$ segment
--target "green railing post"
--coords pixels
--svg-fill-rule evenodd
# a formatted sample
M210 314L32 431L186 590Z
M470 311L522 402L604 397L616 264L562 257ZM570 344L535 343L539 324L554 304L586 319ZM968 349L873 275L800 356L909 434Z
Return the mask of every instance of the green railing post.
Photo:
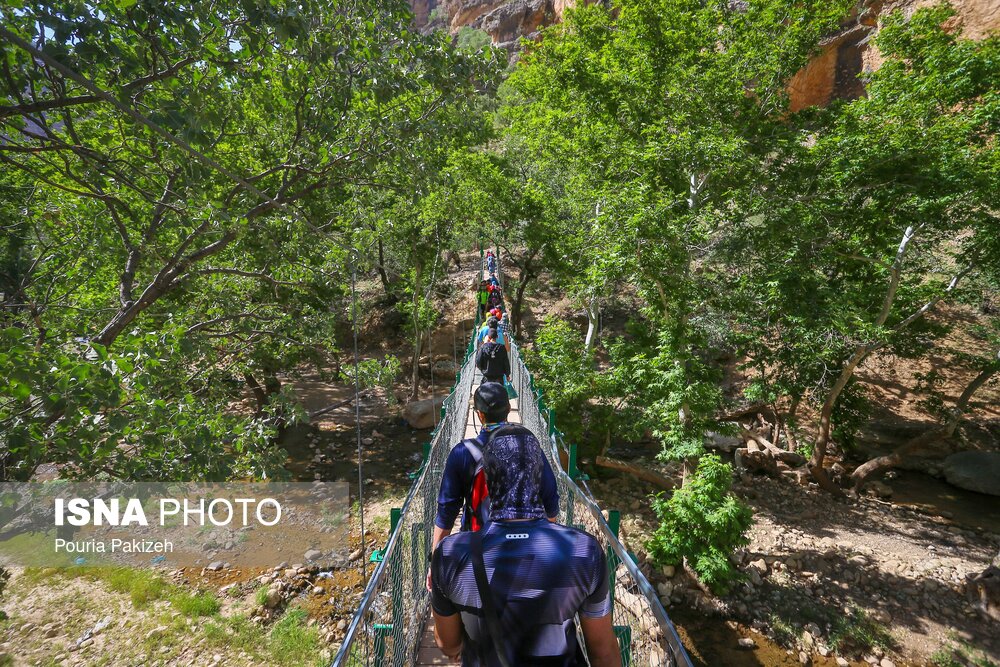
M632 627L628 626L616 625L613 629L617 639L618 639L621 658L622 667L630 667L631 661Z
M580 472L577 466L577 446L574 442L569 445L568 458L568 468L567 473L572 480L576 480L580 477Z
M608 525L616 539L619 537L620 521L620 511L612 509L608 511L608 519L607 521Z
M386 636L392 632L393 628L392 624L376 624L372 627L375 633L374 650L374 667L384 667L385 661L385 650Z
M401 508L391 508L390 513L390 532L389 530L390 537L396 530L396 528L401 517L402 512Z
M610 545L606 551L609 574L610 598L612 609L613 609L615 602L616 573L620 560ZM618 538L620 526L620 512L617 510L608 510L608 525L616 539Z

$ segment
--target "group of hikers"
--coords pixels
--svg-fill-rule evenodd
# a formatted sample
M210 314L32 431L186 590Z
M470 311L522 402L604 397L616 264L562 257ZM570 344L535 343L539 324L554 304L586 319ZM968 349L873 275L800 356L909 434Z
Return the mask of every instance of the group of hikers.
M485 324L478 332L477 366L483 373L483 382L474 393L473 410L482 427L478 435L455 444L448 456L440 485L427 580L431 598L436 643L447 656L465 666L508 667L519 665L621 667L621 658L612 623L609 573L605 552L596 538L584 531L556 523L559 511L559 494L555 476L536 435L522 425L507 422L511 409L509 389L511 332L503 306L495 255L486 253L488 279L481 282L477 298ZM577 616L586 647L586 658L577 639ZM482 299L481 293L496 294L495 303ZM451 534L461 511L460 533Z

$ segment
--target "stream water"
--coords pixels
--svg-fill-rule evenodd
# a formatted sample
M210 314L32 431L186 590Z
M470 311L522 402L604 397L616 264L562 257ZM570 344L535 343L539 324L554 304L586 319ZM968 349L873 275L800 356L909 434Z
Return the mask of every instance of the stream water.
M961 526L1000 534L1000 497L991 496L958 488L944 481L921 472L905 471L898 471L894 478L885 481L893 490L892 500L894 504L915 507L928 513L944 517Z

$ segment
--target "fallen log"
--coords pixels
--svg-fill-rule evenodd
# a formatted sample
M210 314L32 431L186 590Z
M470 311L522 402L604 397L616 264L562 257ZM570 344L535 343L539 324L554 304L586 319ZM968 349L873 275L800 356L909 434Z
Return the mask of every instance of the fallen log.
M760 450L752 450L748 448L741 448L736 450L735 455L736 464L738 468L746 469L752 471L759 471L772 476L778 476L778 468L776 459L768 453Z
M310 421L341 407L351 404L355 400L355 396L352 396L348 398L320 409L310 413L309 414ZM371 390L363 390L358 395L358 397L367 397Z
M636 466L620 460L604 456L597 456L595 462L599 466L628 473L639 479L649 482L667 490L672 490L678 486L678 482L652 470Z

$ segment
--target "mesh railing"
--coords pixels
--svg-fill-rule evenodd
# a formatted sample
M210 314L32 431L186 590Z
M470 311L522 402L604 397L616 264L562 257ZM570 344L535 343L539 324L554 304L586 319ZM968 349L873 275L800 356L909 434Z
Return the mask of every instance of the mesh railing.
M450 448L465 437L475 365L473 356L468 353L453 391L445 400L442 412L442 419L433 435L426 460L400 509L392 511L390 536L385 549L375 553L372 558L377 563L334 665L367 665L400 667L414 663L429 601L425 583L434 517L437 511L438 486Z
M416 664L429 603L425 582L439 484L450 449L464 438L470 418L470 401L477 373L474 362L475 328L458 378L442 409L442 420L433 433L429 451L401 509L392 511L390 535L386 548L372 556L377 563L333 666L398 667ZM560 523L577 526L595 536L605 549L611 576L614 626L621 650L623 667L690 667L691 663L654 589L617 538L619 515L615 510L604 515L576 470L575 448L566 446L554 425L554 414L544 406L544 401L522 359L518 346L511 346L512 384L517 392L521 423L538 436L557 475L561 507Z

